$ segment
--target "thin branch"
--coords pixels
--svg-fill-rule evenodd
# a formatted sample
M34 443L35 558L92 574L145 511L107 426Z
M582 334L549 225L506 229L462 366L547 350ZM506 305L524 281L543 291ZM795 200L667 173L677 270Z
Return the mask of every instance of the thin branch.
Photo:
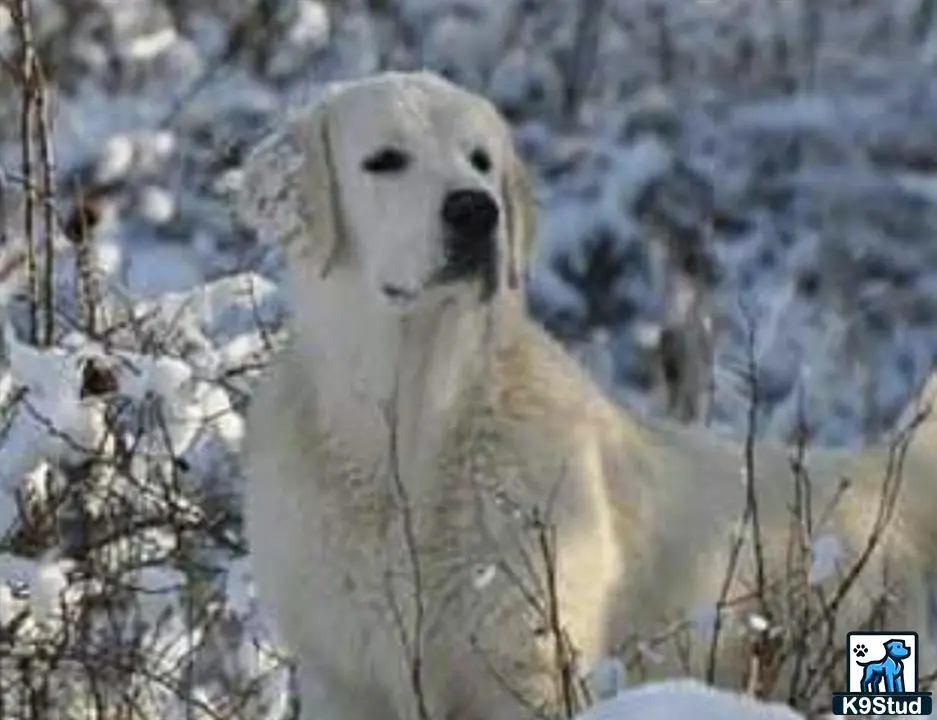
M390 477L398 500L406 549L410 564L414 609L412 636L407 632L402 617L399 622L402 642L408 655L411 687L417 704L417 709L420 720L431 720L423 684L423 651L425 607L421 564L416 532L411 503L405 484L401 476L398 440L398 423L396 407L396 396L384 410L389 433L390 463Z
M38 338L38 269L36 252L35 217L36 194L34 176L33 140L34 136L33 111L36 89L34 75L36 64L31 22L30 0L16 0L10 8L20 45L19 62L21 81L20 133L21 137L21 170L25 178L24 230L27 248L27 285L29 320L28 341L36 346Z
M714 683L720 638L723 627L723 613L727 605L731 588L735 579L748 525L752 524L757 587L762 613L766 613L766 607L764 602L765 580L760 528L758 521L757 500L754 489L756 427L759 398L757 388L754 323L750 317L747 353L748 359L747 379L751 386L744 450L744 475L746 495L746 503L734 538L730 549L728 562L716 607L706 673L707 682Z
M549 627L554 643L554 654L558 685L566 718L573 718L577 711L575 696L574 664L570 654L565 631L561 622L558 595L556 557L556 527L537 520L535 527L538 543L545 565L547 591L547 606Z
M44 248L45 253L42 283L42 303L44 323L43 345L51 346L54 339L54 267L55 257L53 240L56 227L56 217L54 207L54 178L55 170L53 149L51 139L52 130L48 102L48 91L43 70L37 54L33 53L33 67L35 87L35 108L42 174L42 180Z
M9 239L8 230L7 188L8 188L6 173L2 167L0 167L0 251L7 247Z

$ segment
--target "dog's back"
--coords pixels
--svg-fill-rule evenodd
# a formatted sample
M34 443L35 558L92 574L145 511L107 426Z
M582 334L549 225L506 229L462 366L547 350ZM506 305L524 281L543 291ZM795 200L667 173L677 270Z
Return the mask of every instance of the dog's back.
M757 443L751 448L755 514L746 513L748 472L745 446L702 429L665 423L649 425L644 474L610 479L612 498L643 496L646 500L643 532L631 532L615 636L628 644L633 677L666 677L680 671L700 676L708 674L717 600L725 599L718 631L715 676L718 684L736 688L746 681L762 626L776 651L771 657L782 665L767 669L766 684L784 694L799 666L827 656L842 646L846 631L878 627L921 632L921 667L937 668L931 644L931 579L937 577L937 528L932 519L937 508L932 456L927 447L911 447L902 463L898 453L875 449L860 453L816 449L806 452L803 469L798 470L795 451L770 443ZM836 668L825 691L840 691L842 671ZM822 624L821 617L833 617L834 631ZM733 583L723 586L730 572Z

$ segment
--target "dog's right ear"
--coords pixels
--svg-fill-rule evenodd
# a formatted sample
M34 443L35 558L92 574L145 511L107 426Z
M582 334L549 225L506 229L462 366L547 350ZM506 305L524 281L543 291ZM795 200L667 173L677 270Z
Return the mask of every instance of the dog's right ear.
M508 248L507 281L510 288L515 291L520 288L527 265L531 258L537 229L537 218L530 175L523 162L512 148L509 166L506 170L503 187L507 218Z
M305 111L290 119L285 128L266 137L251 151L245 161L243 178L235 209L244 223L276 241L286 253L312 263L314 271L321 277L327 275L343 242L343 234L338 195L338 182L332 155L329 102L321 101L310 111Z

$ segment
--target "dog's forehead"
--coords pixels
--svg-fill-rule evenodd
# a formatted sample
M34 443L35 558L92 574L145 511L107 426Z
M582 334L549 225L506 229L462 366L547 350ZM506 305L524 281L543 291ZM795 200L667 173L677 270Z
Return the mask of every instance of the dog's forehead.
M429 81L423 79L396 78L378 82L359 85L344 92L337 100L339 129L344 135L365 143L370 139L391 143L417 140L423 144L429 138L443 138L458 142L498 142L502 140L503 131L495 113L485 100L446 83Z

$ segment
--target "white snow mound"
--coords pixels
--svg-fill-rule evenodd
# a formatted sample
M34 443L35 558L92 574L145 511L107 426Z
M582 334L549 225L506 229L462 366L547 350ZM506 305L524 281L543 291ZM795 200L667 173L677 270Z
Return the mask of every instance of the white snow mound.
M694 679L675 679L641 685L621 692L612 698L598 702L578 716L578 720L675 720L679 718L692 718L696 720L805 720L803 716L786 705L760 702L748 696L714 688Z

